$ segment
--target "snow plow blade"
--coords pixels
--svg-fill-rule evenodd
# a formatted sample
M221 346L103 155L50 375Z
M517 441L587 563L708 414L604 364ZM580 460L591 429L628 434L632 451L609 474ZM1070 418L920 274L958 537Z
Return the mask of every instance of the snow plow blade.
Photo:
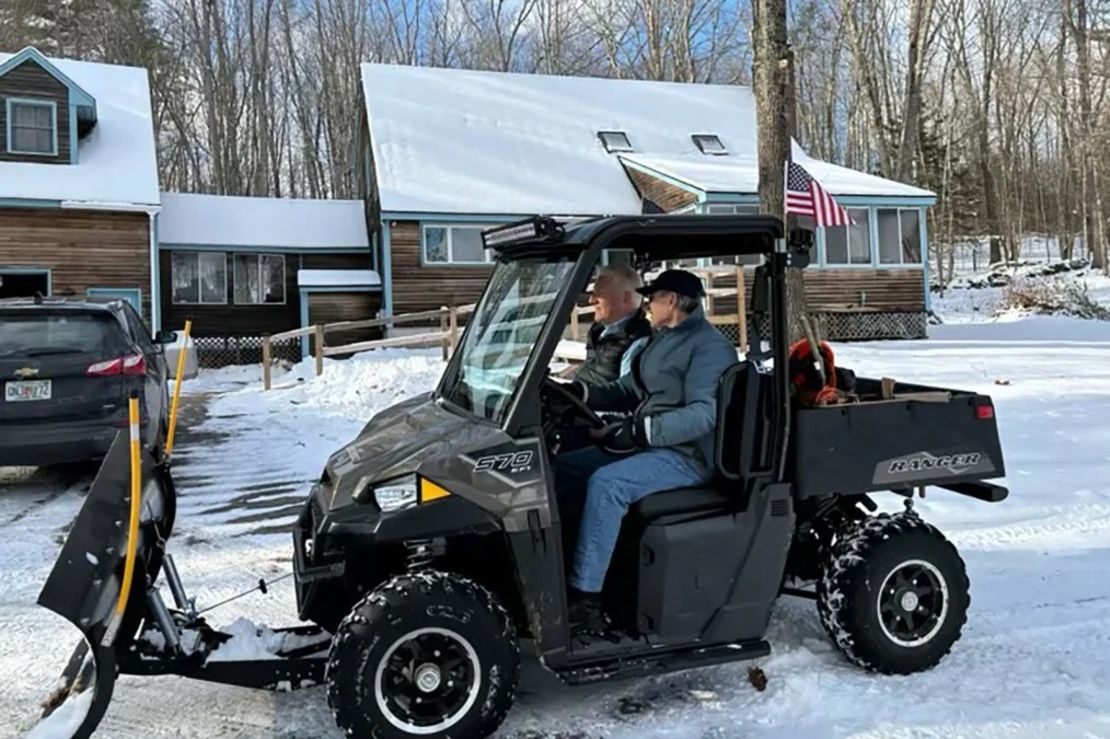
M118 433L99 469L85 501L38 598L38 604L62 616L76 626L83 635L62 675L61 684L45 703L43 719L36 729L49 736L89 737L99 724L111 699L119 659L129 647L147 611L146 592L162 566L165 542L172 531L176 506L175 493L167 465L156 461L148 450L136 451L142 472L140 503L136 510L137 528L133 544L130 540L132 511L132 462L127 431ZM127 558L133 550L130 579L124 588Z

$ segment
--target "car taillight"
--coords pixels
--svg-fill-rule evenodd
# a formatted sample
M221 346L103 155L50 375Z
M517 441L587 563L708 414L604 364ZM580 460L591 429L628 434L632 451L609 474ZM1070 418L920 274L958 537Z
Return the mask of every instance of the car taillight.
M992 405L978 405L976 408L976 416L978 420L986 420L994 418L994 409Z
M108 360L92 364L86 370L86 375L91 376L112 376L121 374L123 358L115 358L117 359Z
M135 354L91 364L86 370L86 375L99 377L123 375L144 375L146 371L145 357L141 354Z
M125 375L145 375L146 371L145 357L141 354L126 356L122 358L122 373Z

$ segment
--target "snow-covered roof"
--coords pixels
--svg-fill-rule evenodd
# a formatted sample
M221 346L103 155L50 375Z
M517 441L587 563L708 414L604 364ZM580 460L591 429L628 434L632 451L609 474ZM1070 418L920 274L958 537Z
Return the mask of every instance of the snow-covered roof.
M146 69L106 64L47 58L52 65L95 100L97 125L79 143L77 165L24 162L0 162L0 198L52 200L86 202L103 208L115 204L156 206L159 201L158 174L148 78ZM12 54L0 53L0 65L12 58Z
M339 270L317 269L302 269L297 271L298 287L380 287L382 283L379 274L372 270Z
M362 73L381 208L387 212L532 214L537 212L574 215L640 213L642 203L616 155L607 152L598 138L598 131L625 131L635 152L621 156L667 163L714 184L728 183L728 192L755 193L750 175L756 159L755 106L750 87L521 74L364 63ZM842 177L845 188L875 187L881 195L920 195L925 191L862 174L858 182ZM694 134L716 134L730 154L723 156L703 155L690 137Z
M164 244L263 247L310 249L369 248L364 205L362 200L319 200L229 196L164 192L162 196L162 208L159 218L159 242Z
M677 180L705 192L732 193L757 193L758 163L754 156L715 156L693 155L669 157L631 154L620 157L630 163ZM934 197L933 192L808 157L796 144L793 149L792 158L809 172L826 190L835 195L871 195L905 197Z

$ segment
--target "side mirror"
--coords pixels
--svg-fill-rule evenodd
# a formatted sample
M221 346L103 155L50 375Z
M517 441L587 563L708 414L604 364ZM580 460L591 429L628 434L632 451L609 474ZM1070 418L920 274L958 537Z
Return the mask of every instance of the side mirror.
M177 339L177 332L169 330L160 330L154 338L155 342L163 345L176 343Z

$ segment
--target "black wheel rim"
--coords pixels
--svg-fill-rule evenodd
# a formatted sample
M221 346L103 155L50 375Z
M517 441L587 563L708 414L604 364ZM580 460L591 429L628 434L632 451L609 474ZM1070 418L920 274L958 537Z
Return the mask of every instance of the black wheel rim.
M375 696L379 708L391 724L405 731L416 734L428 734L443 731L458 722L474 705L480 681L478 661L473 648L465 638L447 629L422 629L410 633L399 639L388 649L379 665L375 682Z
M948 584L936 566L923 560L910 560L895 567L883 581L877 604L879 621L886 636L900 646L909 647L920 646L930 641L939 631L945 620L948 610Z

